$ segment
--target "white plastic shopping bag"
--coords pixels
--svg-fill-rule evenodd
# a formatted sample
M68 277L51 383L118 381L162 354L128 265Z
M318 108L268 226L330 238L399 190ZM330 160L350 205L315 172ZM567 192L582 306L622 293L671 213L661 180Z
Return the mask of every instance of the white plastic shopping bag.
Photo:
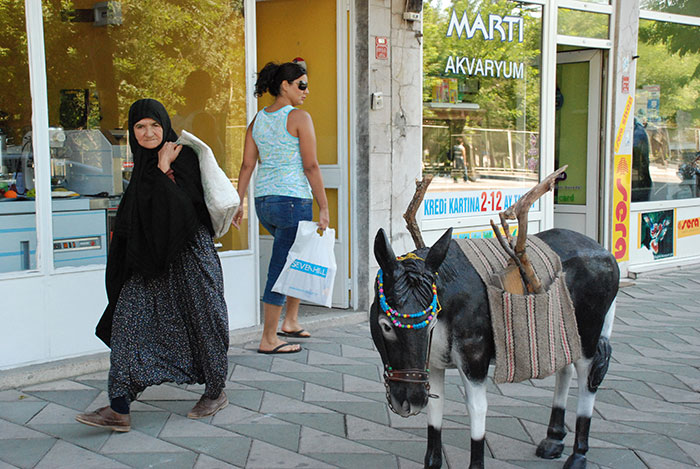
M317 223L309 221L301 221L298 226L295 241L289 252L285 266L272 289L273 291L313 303L330 307L336 270L336 263L333 250L335 238L335 229L327 228L321 236L317 232Z

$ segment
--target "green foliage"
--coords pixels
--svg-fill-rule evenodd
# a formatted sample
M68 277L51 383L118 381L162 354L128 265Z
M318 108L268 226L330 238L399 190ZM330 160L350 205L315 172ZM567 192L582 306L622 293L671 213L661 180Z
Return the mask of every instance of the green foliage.
M670 53L683 57L687 54L692 55L696 65L693 76L700 79L700 62L697 55L700 51L700 27L660 21L658 22L646 22L646 27L640 27L639 35L640 41L652 44L664 44ZM658 11L700 17L700 2L696 0L646 0L641 7Z
M687 32L688 26L650 21L640 21L638 53L640 57L637 64L637 89L644 85L660 85L661 91L660 114L663 119L674 123L678 111L684 111L690 115L694 126L700 126L700 53L700 38L691 46L686 47L682 50L673 48L674 40L670 37L663 41L659 35L661 30ZM700 28L695 27L695 33L700 35Z
M217 126L215 133L226 146L227 156L222 163L227 174L235 174L240 165L242 150L242 137L246 126L245 48L243 0L121 0L122 22L118 25L96 26L91 22L74 21L82 17L76 11L92 9L95 2L90 0L42 0L50 126L61 123L61 90L88 90L90 98L88 109L83 106L81 115L62 117L65 122L80 122L90 128L114 129L126 127L129 106L137 99L148 97L162 101L171 115L191 113L192 101L183 88L190 73L203 69L211 78L211 95L206 95L206 112L215 117ZM0 127L11 139L11 144L18 144L25 132L31 128L31 100L24 4L24 0L0 0L0 118Z
M46 0L42 2L51 120L56 122L60 89L89 89L99 97L104 112L116 115L106 126L124 126L129 105L138 98L151 97L161 100L171 112L186 101L181 91L187 77L195 69L204 69L212 78L214 94L208 102L208 112L226 115L229 124L245 123L244 22L241 0L122 0L122 24L97 27L91 23L67 21L66 13L78 9L92 8L94 1ZM28 88L20 85L28 82L27 48L24 21L24 2L20 0L0 0L0 64L3 71L0 81L4 89L0 99L0 110L4 110L16 103L30 103ZM31 115L27 109L16 109L20 114Z
M558 22L557 29L559 34L574 36L587 37L605 39L609 39L609 15L560 8L558 11Z
M648 10L659 11L667 13L679 14L691 16L700 16L700 4L695 0L640 0L640 8Z
M18 144L25 130L29 130L31 114L31 99L29 87L29 72L27 50L27 42L24 9L24 2L20 0L0 0L0 72L0 89L4 90L0 94L0 127L9 139L10 143Z

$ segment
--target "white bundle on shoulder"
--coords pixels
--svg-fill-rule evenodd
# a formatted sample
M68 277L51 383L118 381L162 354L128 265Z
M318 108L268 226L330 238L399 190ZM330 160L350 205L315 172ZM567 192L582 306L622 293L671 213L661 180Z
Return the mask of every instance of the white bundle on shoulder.
M230 180L219 166L211 149L206 143L184 129L175 143L187 146L193 149L198 157L205 202L210 215L215 234L215 238L219 238L226 234L230 227L234 215L240 203L240 199L235 188Z

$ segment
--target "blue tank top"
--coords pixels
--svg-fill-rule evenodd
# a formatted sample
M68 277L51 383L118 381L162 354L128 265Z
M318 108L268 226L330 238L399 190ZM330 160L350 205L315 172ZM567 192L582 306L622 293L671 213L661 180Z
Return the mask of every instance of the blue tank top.
M271 195L278 195L309 199L313 198L310 186L304 172L298 137L292 136L287 129L288 114L295 109L292 105L287 105L274 112L267 112L265 108L257 114L252 131L252 136L257 146L260 159L256 178L255 191L255 197Z

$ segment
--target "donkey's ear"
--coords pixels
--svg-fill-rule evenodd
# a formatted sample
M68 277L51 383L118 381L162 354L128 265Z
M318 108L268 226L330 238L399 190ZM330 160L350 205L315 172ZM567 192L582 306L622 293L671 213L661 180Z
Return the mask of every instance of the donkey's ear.
M376 234L374 245L374 251L375 257L381 269L386 272L391 272L396 262L396 257L384 230L381 227Z
M436 272L444 260L452 239L452 228L449 228L430 249L426 257L425 264L428 269L433 272Z

